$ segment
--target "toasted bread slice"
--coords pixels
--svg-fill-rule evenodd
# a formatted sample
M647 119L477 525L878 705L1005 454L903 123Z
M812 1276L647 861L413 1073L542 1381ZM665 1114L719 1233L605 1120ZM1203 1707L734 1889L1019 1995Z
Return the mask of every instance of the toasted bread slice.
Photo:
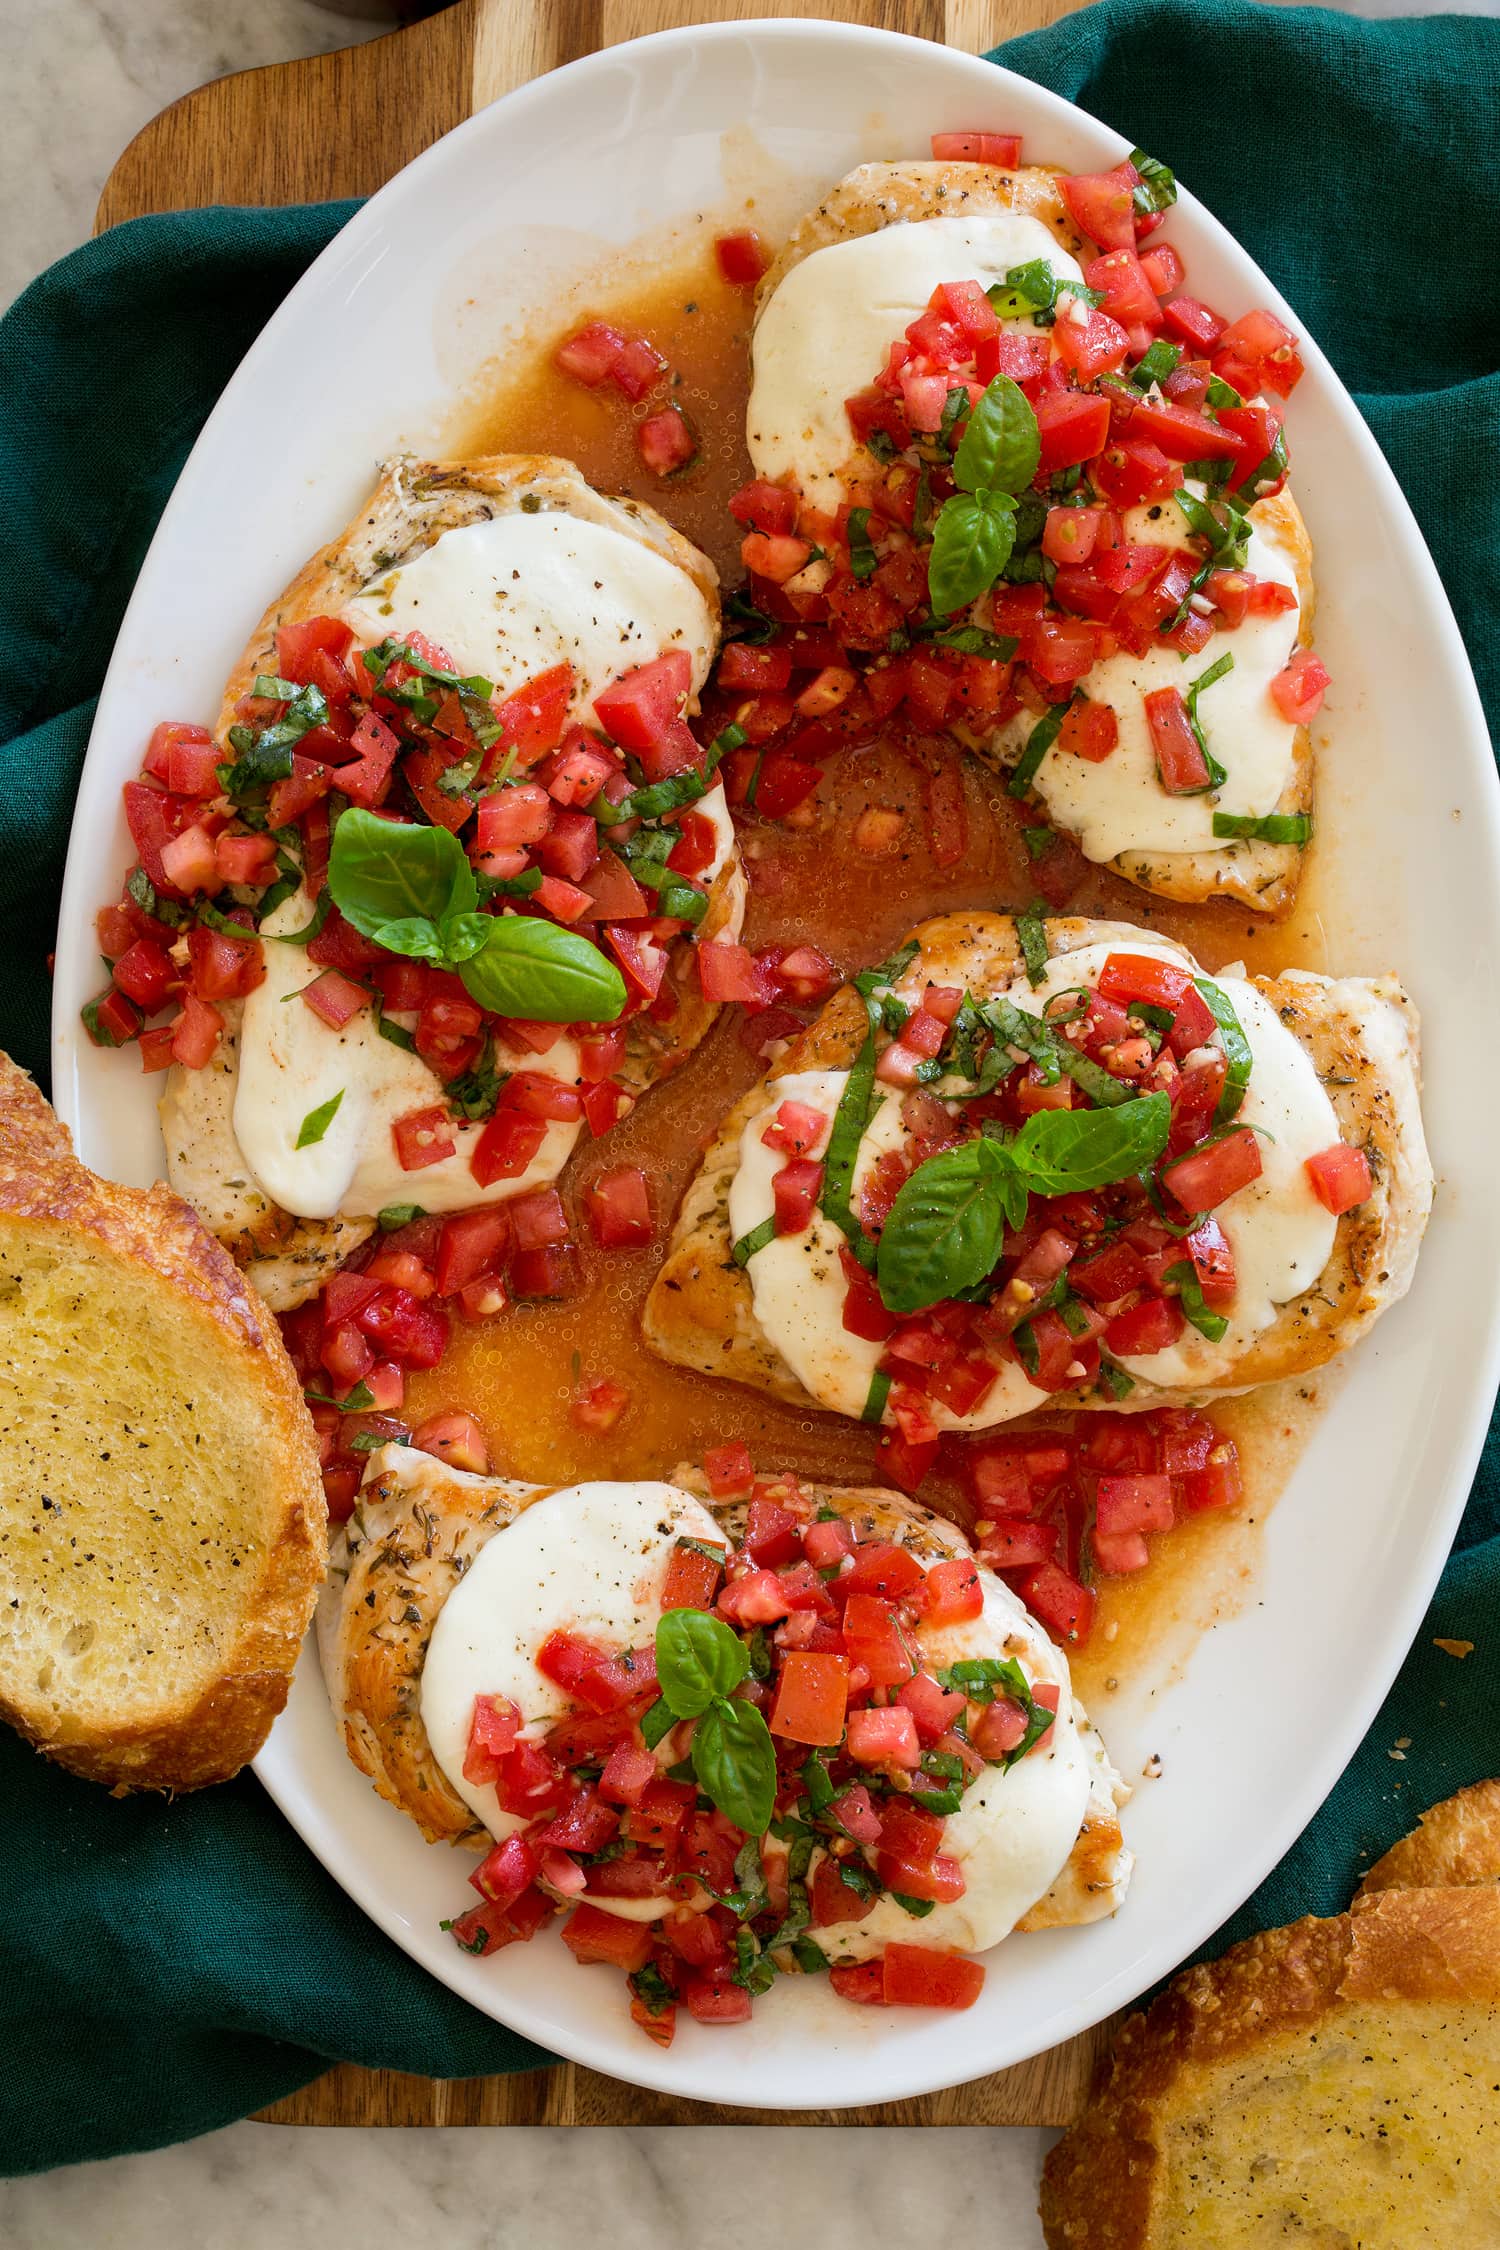
M1046 2159L1040 2211L1049 2250L1258 2250L1292 2242L1341 2250L1408 2250L1500 2240L1500 2153L1495 2086L1500 2082L1500 1889L1390 1890L1356 1900L1351 1913L1268 1931L1178 1978L1147 2012L1128 2019L1083 2114Z
M1500 1780L1488 1780L1472 1785L1423 1813L1417 1829L1391 1847L1365 1874L1357 1895L1362 1898L1391 1889L1500 1885Z
M756 292L757 321L788 274L806 258L837 243L899 225L1003 211L1022 213L1047 228L1063 250L1086 265L1093 250L1072 221L1058 188L1059 170L1037 166L1005 167L945 161L868 162L855 168L798 222ZM1228 842L1222 849L1121 851L1107 863L1125 880L1157 895L1190 904L1220 898L1275 916L1287 911L1296 893L1304 854L1298 846L1251 839ZM1251 525L1270 534L1291 558L1298 587L1300 643L1309 644L1315 594L1311 540L1289 490L1259 502L1250 512ZM1005 774L1015 764L1034 720L1026 712L1005 727L978 732L960 724L954 731L983 760ZM1307 815L1313 807L1314 753L1307 728L1297 728L1287 784L1272 811L1279 815ZM872 460L851 442L849 474L869 473Z
M325 1514L314 1434L277 1328L193 1212L166 1189L129 1190L96 1178L73 1155L69 1137L27 1075L0 1055L0 1611L0 1715L70 1771L126 1789L189 1790L233 1775L255 1754L280 1708L326 1563Z
M1377 1184L1370 1199L1339 1219L1332 1256L1313 1287L1285 1306L1221 1376L1186 1393L1139 1379L1125 1404L1130 1410L1248 1388L1312 1370L1344 1351L1409 1285L1431 1201L1432 1177L1420 1119L1416 1012L1393 978L1342 980L1290 971L1254 982L1317 1065L1345 1139L1366 1149ZM666 1257L642 1310L645 1339L664 1359L748 1384L802 1408L818 1407L766 1336L756 1317L751 1279L733 1259L729 1203L743 1133L753 1118L776 1106L778 1081L802 1071L849 1069L866 1035L866 1008L852 988L845 986L722 1123L684 1195ZM1002 991L1020 970L1020 945L1013 917L975 910L932 919L913 932L920 951L901 983L919 995L924 983ZM1058 956L1095 943L1140 936L1127 925L1063 917L1045 922L1049 955ZM1112 1396L1054 1393L1054 1406L1118 1408Z

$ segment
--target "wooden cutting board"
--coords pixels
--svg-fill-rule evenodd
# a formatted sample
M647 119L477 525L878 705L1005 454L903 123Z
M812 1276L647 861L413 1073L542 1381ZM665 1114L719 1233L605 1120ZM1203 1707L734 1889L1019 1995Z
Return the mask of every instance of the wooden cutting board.
M1078 0L843 0L798 6L775 0L462 0L423 24L338 53L233 75L188 94L147 126L115 165L99 202L95 231L145 213L215 204L280 204L368 194L471 113L535 76L607 45L663 29L711 21L803 14L896 30L977 52L1069 13ZM1027 2063L938 2095L880 2106L813 2113L750 2111L656 2095L571 2065L516 2076L444 2081L342 2065L262 2114L275 2123L353 2125L808 2123L954 2125L1061 2125L1076 2114L1108 2025Z

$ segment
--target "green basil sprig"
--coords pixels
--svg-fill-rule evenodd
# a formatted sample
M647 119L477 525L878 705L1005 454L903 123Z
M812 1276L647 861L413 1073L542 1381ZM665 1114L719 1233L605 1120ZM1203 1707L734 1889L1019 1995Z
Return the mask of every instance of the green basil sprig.
M997 375L974 407L952 463L958 491L945 502L935 521L928 571L930 603L935 615L946 615L970 605L996 582L1009 560L1015 543L1017 496L1025 492L1036 473L1040 455L1040 437L1035 413L1019 386L1006 375Z
M882 1301L894 1313L915 1313L985 1282L1000 1259L1006 1228L1016 1231L1024 1224L1029 1197L1088 1191L1146 1171L1165 1149L1170 1122L1170 1100L1156 1092L1100 1111L1038 1111L1014 1138L1004 1140L986 1135L940 1152L916 1169L897 1193L880 1239L876 1270Z
M472 997L484 1007L504 1016L554 1022L615 1021L625 1004L625 986L619 970L591 942L559 925L528 917L480 914L476 879L458 838L441 827L391 822L352 806L336 824L330 857L328 887L341 913L361 934L392 951L456 969Z
M755 1705L733 1697L733 1691L750 1673L750 1658L745 1646L728 1625L706 1613L687 1608L665 1611L656 1629L656 1658L660 1701L647 1720L664 1705L672 1720L695 1719L690 1761L699 1787L729 1819L753 1838L765 1833L772 1817L777 1785L776 1753L764 1719Z

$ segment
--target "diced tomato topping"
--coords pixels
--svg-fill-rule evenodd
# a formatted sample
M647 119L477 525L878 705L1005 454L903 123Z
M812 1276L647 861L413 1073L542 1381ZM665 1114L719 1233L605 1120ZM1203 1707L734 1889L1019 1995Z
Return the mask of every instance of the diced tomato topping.
M586 1903L576 1907L560 1930L563 1940L580 1964L605 1963L631 1973L644 1967L650 1955L652 1938L649 1925L631 1921Z
M443 1161L455 1154L457 1145L450 1117L444 1107L435 1104L409 1113L393 1121L392 1132L398 1160L403 1170L416 1171Z
M1056 1563L1047 1562L1028 1572L1021 1582L1019 1590L1025 1603L1056 1639L1070 1644L1081 1644L1087 1640L1092 1625L1096 1603L1093 1592Z
M655 476L665 479L681 472L696 460L699 450L698 437L687 417L675 404L646 417L636 428L636 445L644 465Z
M482 1427L472 1414L455 1410L427 1418L412 1432L412 1447L446 1461L450 1466L474 1474L486 1474L490 1465L489 1449Z
M1109 430L1109 403L1102 395L1067 389L1044 394L1033 403L1040 435L1040 469L1049 474L1093 459L1104 444Z
M970 162L994 165L1006 169L1014 169L1020 162L1021 136L975 130L934 133L931 140L932 158L941 162Z
M849 1682L849 1659L841 1654L791 1651L783 1656L776 1696L768 1722L771 1732L784 1738L814 1746L836 1746L843 1737Z
M760 233L753 228L736 231L717 237L715 241L715 254L722 277L733 286L753 287L772 264L772 254Z
M172 1024L172 1057L186 1068L201 1068L212 1058L224 1029L224 1019L219 1010L190 992L185 996L182 1009Z
M645 1174L638 1166L621 1165L598 1174L584 1190L584 1206L596 1241L605 1249L637 1248L651 1242L654 1232L650 1196Z
M546 1121L512 1108L498 1108L488 1121L473 1148L470 1158L470 1169L479 1187L485 1188L500 1180L521 1177L540 1151L547 1132Z
M1109 172L1092 175L1061 176L1057 184L1068 210L1078 228L1103 251L1135 248L1135 233L1133 195L1140 178L1131 164L1123 163Z
M936 1564L927 1573L923 1616L926 1626L937 1629L969 1620L983 1614L983 1595L976 1567L972 1559L954 1557Z
M1311 650L1301 649L1270 683L1271 696L1283 718L1295 725L1307 725L1321 708L1331 677L1321 659Z
M1212 779L1205 752L1195 733L1182 690L1171 686L1150 692L1143 698L1160 784L1169 795L1195 793L1209 787Z
M1239 1128L1222 1139L1196 1149L1162 1167L1160 1178L1186 1212L1210 1211L1262 1175L1262 1161L1258 1136L1248 1128Z
M1337 1143L1305 1161L1305 1170L1315 1195L1327 1210L1337 1217L1368 1200L1373 1192L1373 1175L1365 1150L1342 1143Z

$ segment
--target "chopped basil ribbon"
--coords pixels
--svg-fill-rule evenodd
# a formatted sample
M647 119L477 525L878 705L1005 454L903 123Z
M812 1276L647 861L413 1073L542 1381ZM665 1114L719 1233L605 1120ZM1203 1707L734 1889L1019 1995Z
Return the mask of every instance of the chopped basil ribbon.
M1220 1341L1229 1326L1226 1317L1207 1308L1195 1267L1187 1260L1167 1268L1164 1277L1165 1283L1176 1285L1183 1314L1192 1325L1211 1341Z
M415 1203L384 1206L377 1215L377 1224L382 1232L392 1232L418 1219L428 1215L425 1208Z
M302 1121L294 1145L297 1150L321 1143L342 1102L344 1091L342 1087L334 1096L307 1114Z
M1227 1062L1227 1073L1213 1120L1215 1127L1227 1124L1239 1111L1249 1082L1253 1064L1253 1053L1231 1002L1221 987L1206 976L1199 976L1193 981L1213 1015L1220 1034Z
M252 683L250 692L252 697L266 700L286 702L294 700L298 692L298 684L275 675L257 674Z
M1075 296L1092 308L1102 304L1105 292L1088 288L1082 281L1058 276L1048 260L1038 259L1007 270L1004 282L990 285L986 293L992 308L1001 319L1031 318L1038 327L1050 327L1056 319L1056 300L1061 293Z
M739 589L728 596L724 604L725 617L732 622L733 638L752 646L765 645L775 638L780 629L778 621L757 608L745 590ZM893 448L887 458L895 458ZM868 450L877 451L872 443ZM871 433L877 437L884 433Z
M869 507L859 507L850 511L848 522L848 541L851 571L856 579L862 581L872 576L878 564L878 557L868 530L871 514Z
M916 1918L923 1918L933 1912L936 1901L931 1899L920 1899L891 1889L888 1894L906 1913Z
M1040 453L1040 437L1035 412L1017 384L1004 374L995 376L973 409L953 460L953 476L959 489L938 512L928 566L929 596L934 614L945 615L968 606L993 585L1009 560L1016 537L1016 495L1024 492L1035 475Z
M647 1749L654 1750L677 1722L675 1715L664 1699L658 1699L646 1712L640 1723L643 1739Z
M1182 357L1181 349L1162 338L1155 338L1130 375L1131 384L1143 391L1148 390L1153 383L1160 383L1175 370Z
M1117 1401L1127 1396L1135 1387L1135 1381L1125 1370L1106 1358L1101 1358L1098 1382Z
M1055 1722L1055 1714L1037 1702L1024 1672L1016 1659L963 1658L935 1673L940 1686L950 1692L962 1692L969 1702L980 1705L993 1704L997 1691L1020 1706L1027 1716L1027 1730L1021 1741L1000 1759L992 1761L1008 1771Z
M616 806L601 797L596 799L590 809L598 822L608 828L630 819L655 820L670 812L691 805L707 793L714 784L717 767L726 754L743 746L748 738L739 724L729 723L707 747L702 768L693 767L633 791Z
M479 873L476 878L481 903L497 897L522 897L531 895L540 888L543 877L540 867L525 868L520 875L512 878L495 878Z
M334 902L331 890L326 885L319 894L308 922L300 930L272 936L272 941L297 946L305 946L320 933L326 922Z
M1022 798L1028 793L1044 757L1054 745L1067 712L1079 701L1087 700L1081 690L1075 689L1073 694L1065 703L1055 704L1040 718L1032 729L1007 784L1007 794L1013 798Z
M915 1313L986 1281L999 1261L1007 1228L1017 1231L1024 1225L1029 1197L1084 1192L1146 1171L1163 1152L1170 1124L1170 1100L1157 1092L1108 1109L1036 1112L1015 1137L1003 1140L986 1135L939 1152L912 1172L897 1194L880 1239L876 1268L883 1303L895 1313Z
M1313 828L1311 816L1304 814L1272 814L1259 817L1215 812L1213 816L1213 835L1217 838L1231 838L1263 841L1274 844L1305 847L1311 839Z
M742 1268L747 1265L750 1259L776 1238L776 1225L774 1214L764 1220L733 1244L731 1254L735 1263Z
M407 1052L416 1052L416 1045L413 1033L404 1027L390 1020L383 1008L377 1006L376 1019L377 1034L388 1042Z
M1224 515L1215 512L1215 508L1184 486L1175 489L1173 499L1193 534L1209 544L1211 565L1239 570L1244 567L1251 528L1241 506L1233 496L1222 495L1215 505Z
M1143 215L1149 215L1170 208L1177 201L1177 187L1174 174L1169 167L1137 147L1131 151L1129 161L1140 175L1140 181L1133 193L1134 210Z
M1278 483L1287 473L1288 459L1284 431L1278 429L1271 451L1241 480L1238 496L1247 507L1261 496L1262 487Z
M964 626L937 631L928 637L932 646L945 648L994 661L1009 661L1016 653L1019 643L1012 636L996 635L975 626Z
M333 1406L341 1413L348 1414L360 1413L372 1410L375 1404L374 1397L366 1382L360 1381L340 1400L329 1395L307 1391L303 1394L309 1402Z
M946 392L936 442L938 448L946 459L951 459L954 449L954 433L958 424L969 412L969 399L966 386L953 386Z
M882 1420L892 1383L891 1375L877 1367L872 1374L868 1393L861 1415L862 1422L869 1424L879 1424Z
M1042 910L1034 905L1016 918L1016 929L1029 982L1034 990L1044 982L1049 958L1049 950Z
M368 1454L387 1444L406 1444L410 1442L411 1430L402 1426L398 1430L377 1431L372 1429L356 1432L348 1441L350 1450L357 1454Z
M1054 832L1048 827L1023 827L1022 834L1028 857L1032 862L1039 861L1049 849L1054 837Z
M867 996L866 1005L869 1021L865 1039L851 1068L835 1112L824 1157L824 1173L819 1209L843 1232L852 1254L869 1269L875 1265L875 1247L852 1208L852 1179L859 1148L869 1121L873 1099L875 1066L875 1015Z
M327 702L321 691L312 685L296 688L278 717L259 729L237 724L228 730L228 741L237 754L237 762L217 768L217 775L225 794L237 801L261 795L276 781L290 777L293 770L292 753L294 745L329 716ZM289 687L293 684L276 681L275 685Z
M1226 652L1189 685L1184 698L1189 725L1205 759L1209 777L1204 789L1216 790L1222 787L1228 778L1227 771L1210 751L1197 706L1200 695L1234 669L1233 653ZM1195 791L1186 791L1182 794L1202 793Z

